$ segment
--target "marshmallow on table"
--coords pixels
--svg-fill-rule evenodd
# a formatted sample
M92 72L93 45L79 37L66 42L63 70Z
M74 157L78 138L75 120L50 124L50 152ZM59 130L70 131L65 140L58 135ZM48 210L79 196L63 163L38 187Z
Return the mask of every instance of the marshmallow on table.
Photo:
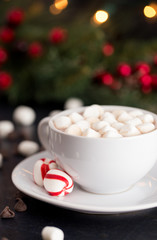
M99 138L100 137L100 133L90 128L86 129L83 133L83 136L91 138Z
M1 153L0 154L0 169L2 167L3 163L3 157Z
M106 112L102 115L101 120L102 120L107 122L111 124L114 122L116 122L115 116L110 112Z
M15 128L14 127L13 123L11 121L3 120L4 121L0 121L0 138L6 138L9 134L13 132Z
M51 169L53 170L49 170L45 176L44 181L44 186L48 193L52 196L65 196L67 194L71 193L73 189L73 181L71 177L68 174L61 170L57 169Z
M141 133L147 133L153 131L155 129L155 125L151 123L144 123L137 126L137 127Z
M78 98L70 98L65 102L64 107L64 109L71 109L81 107L84 105L82 100Z
M55 119L54 120L55 127L60 130L63 130L67 128L71 125L71 119L69 117L65 116L61 116Z
M138 117L144 114L143 113L141 110L133 110L129 112L129 115L133 117Z
M42 237L43 240L63 240L64 238L64 234L62 230L56 227L48 226L47 226L43 228L41 233Z
M134 126L130 124L126 124L128 125L124 125L120 130L120 134L125 137L135 136L140 135L140 131Z
M84 120L77 122L76 124L81 130L83 132L90 127L90 125L88 121Z
M98 131L104 127L107 126L109 126L109 123L105 121L98 121L100 122L96 122L92 124L92 128L96 131Z
M105 138L118 138L123 136L121 135L116 131L114 130L115 131L111 130L109 130L105 132L102 137Z
M120 122L125 122L133 118L132 117L132 116L128 114L128 113L124 111L125 112L123 112L118 116L117 120Z
M144 114L140 116L139 117L143 123L153 123L154 121L154 117L150 114Z
M17 148L18 152L23 155L26 156L27 156L31 155L35 153L39 150L39 146L36 142L32 141L24 140L26 141L22 141L21 144L20 142Z
M43 181L45 176L48 171L54 168L57 168L57 164L56 164L55 160L52 160L47 158L43 158L41 159L36 161L35 166L34 164L33 174L34 180L37 185L42 186L43 186Z
M70 118L72 123L76 123L77 122L83 120L83 119L82 115L76 112L74 112L70 114L69 117Z
M20 106L16 108L13 113L13 119L15 122L25 126L29 126L29 125L33 124L33 123L35 120L36 116L35 112L32 108L25 106Z
M73 124L69 126L65 131L65 133L69 134L70 135L81 136L81 132L82 133L80 128L77 124Z

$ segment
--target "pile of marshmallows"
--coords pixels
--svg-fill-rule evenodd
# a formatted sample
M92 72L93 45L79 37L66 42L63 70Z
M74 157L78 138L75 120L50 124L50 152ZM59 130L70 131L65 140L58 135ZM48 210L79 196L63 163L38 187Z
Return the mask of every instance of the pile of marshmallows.
M72 192L73 190L73 186L74 186L72 178L65 172L60 169L59 168L57 165L55 160L52 160L47 158L43 158L41 159L36 161L35 165L34 166L33 175L35 183L39 186L41 187L45 186L44 187L51 196L64 196Z
M84 112L80 113L74 112L67 116L60 116L54 119L54 126L59 130L71 135L88 137L97 138L110 138L129 137L147 133L152 131L156 129L154 117L150 114L137 109L128 111L119 108L115 108L115 110L109 111L105 110L101 106L97 105L92 105L85 108Z

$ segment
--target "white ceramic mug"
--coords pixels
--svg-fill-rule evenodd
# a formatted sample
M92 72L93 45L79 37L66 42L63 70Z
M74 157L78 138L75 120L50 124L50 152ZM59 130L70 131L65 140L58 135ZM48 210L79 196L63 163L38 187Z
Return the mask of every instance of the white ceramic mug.
M39 139L45 148L53 154L54 154L57 162L73 179L77 183L84 189L90 192L98 194L105 194L118 193L128 189L148 173L155 163L157 159L157 129L149 133L143 134L137 136L117 138L90 138L79 136L72 136L56 129L52 121L62 115L68 115L74 112L83 112L86 107L81 107L81 108L64 111L52 117L45 118L39 123L38 130ZM122 109L128 111L137 110L137 108L118 106L102 106L106 111L118 109ZM153 115L156 122L157 122L157 115L147 111L141 110L145 113L149 113Z

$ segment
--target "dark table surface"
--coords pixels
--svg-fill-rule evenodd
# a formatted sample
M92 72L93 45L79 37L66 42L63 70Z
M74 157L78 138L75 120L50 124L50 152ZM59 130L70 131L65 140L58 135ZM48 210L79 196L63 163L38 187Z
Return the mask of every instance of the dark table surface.
M81 213L51 205L32 198L20 193L13 184L11 180L11 175L12 171L17 164L25 158L16 153L16 144L24 138L38 141L36 134L36 127L40 119L41 119L47 115L51 109L50 107L46 107L36 106L35 108L37 115L37 119L34 125L29 128L24 128L16 127L16 132L24 132L24 134L17 138L15 136L9 139L0 140L0 152L3 152L5 156L3 165L0 171L0 213L4 208L5 206L9 206L13 210L16 201L16 197L21 194L22 199L27 205L27 211L23 212L16 212L15 218L9 219L0 219L0 238L5 237L11 240L26 240L30 239L32 240L41 239L41 231L44 226L55 226L61 228L64 232L65 236L65 240L86 240L88 239L93 240L97 239L102 240L157 240L157 208L146 210L122 214L107 215L103 214L101 215ZM0 104L0 120L12 120L12 114L15 107L5 104Z

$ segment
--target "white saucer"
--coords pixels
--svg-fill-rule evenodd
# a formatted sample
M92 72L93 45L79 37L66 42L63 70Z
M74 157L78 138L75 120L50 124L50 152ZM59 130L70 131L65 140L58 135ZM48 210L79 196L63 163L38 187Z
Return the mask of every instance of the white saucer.
M28 158L18 164L15 168L12 173L12 180L14 184L19 190L32 197L51 204L77 211L84 212L99 214L110 214L128 212L157 207L157 163L151 171L142 180L138 182L129 190L125 192L119 194L105 195L100 195L89 193L83 190L76 184L72 193L63 197L53 197L49 195L44 189L36 185L33 180L32 172L34 164L38 159L45 157L51 157L47 151L43 151Z

